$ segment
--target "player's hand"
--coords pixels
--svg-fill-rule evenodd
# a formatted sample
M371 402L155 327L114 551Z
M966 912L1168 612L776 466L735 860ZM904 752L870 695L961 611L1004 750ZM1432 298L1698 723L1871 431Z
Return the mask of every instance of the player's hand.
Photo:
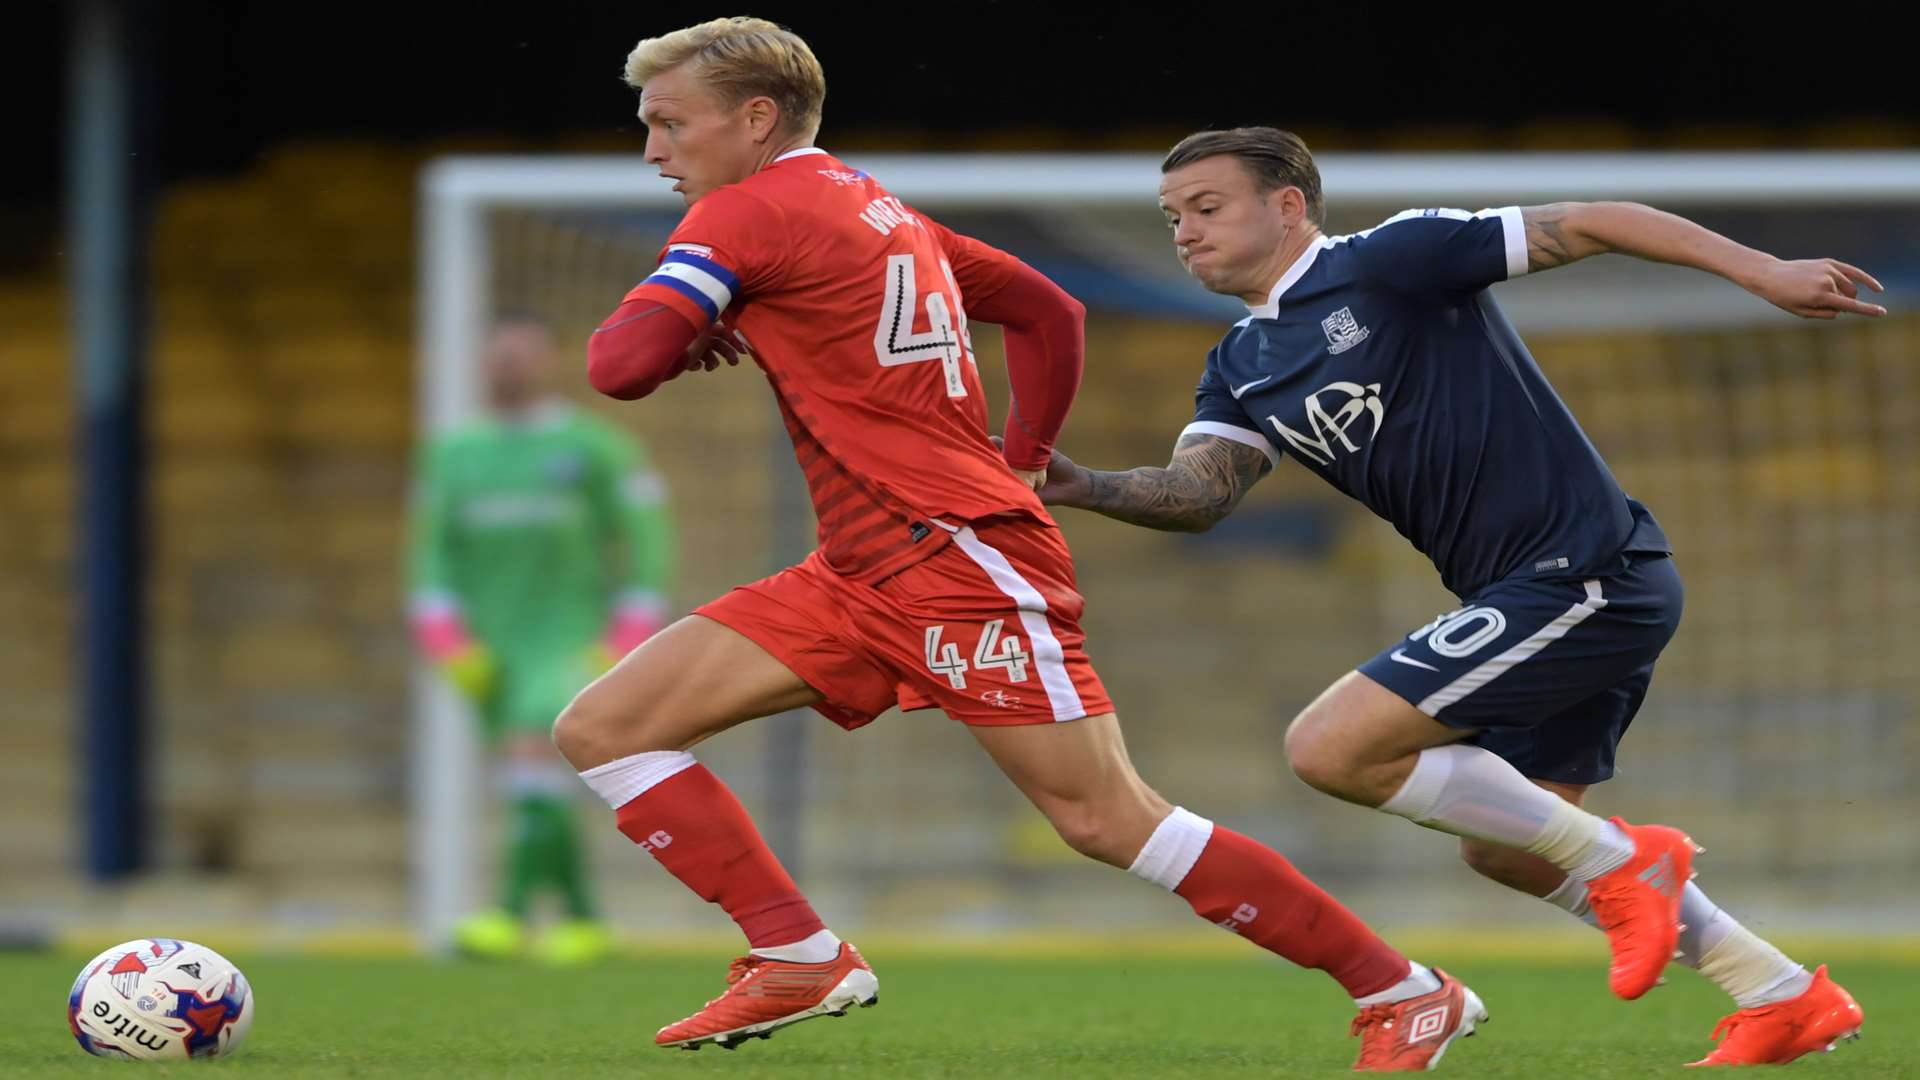
M720 324L716 321L688 347L680 373L692 371L713 371L723 363L729 366L738 366L743 351Z
M1859 286L1864 285L1876 292L1884 291L1880 283L1864 271L1833 259L1810 259L1790 261L1774 260L1761 266L1747 285L1749 290L1784 310L1801 317L1831 320L1844 313L1878 317L1887 314L1885 307L1858 299Z
M1055 449L1045 470L1011 470L1031 487L1044 505L1077 505L1091 493L1086 471ZM997 448L1003 448L1003 439L998 436L989 436Z

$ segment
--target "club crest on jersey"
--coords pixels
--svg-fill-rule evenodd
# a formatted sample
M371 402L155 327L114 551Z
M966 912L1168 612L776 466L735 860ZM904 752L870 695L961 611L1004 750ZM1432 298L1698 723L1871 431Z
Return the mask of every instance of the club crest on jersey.
M1363 342L1370 334L1370 329L1357 322L1349 307L1342 307L1321 321L1321 325L1329 343L1329 353L1339 355Z
M821 175L830 179L840 186L851 186L864 180L870 175L862 171L848 171L833 169L816 170Z

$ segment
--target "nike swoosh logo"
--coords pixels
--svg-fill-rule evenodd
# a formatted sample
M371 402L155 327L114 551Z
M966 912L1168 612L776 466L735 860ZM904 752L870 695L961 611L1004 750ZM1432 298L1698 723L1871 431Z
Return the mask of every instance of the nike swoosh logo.
M1245 393L1270 381L1273 376L1269 375L1234 388L1230 390L1231 396L1237 400Z
M1435 672L1439 671L1437 667L1407 656L1404 650L1395 650L1389 657L1393 661Z

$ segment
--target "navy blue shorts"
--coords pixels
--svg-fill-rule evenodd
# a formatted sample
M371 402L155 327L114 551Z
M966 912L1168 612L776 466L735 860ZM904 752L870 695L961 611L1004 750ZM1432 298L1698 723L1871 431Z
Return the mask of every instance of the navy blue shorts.
M1630 567L1622 573L1583 581L1526 579L1497 582L1471 597L1465 606L1432 622L1360 666L1359 671L1446 725L1479 732L1467 741L1499 755L1531 779L1590 785L1612 777L1616 747L1645 697L1656 660L1679 626L1684 591L1672 559L1662 555L1629 555Z

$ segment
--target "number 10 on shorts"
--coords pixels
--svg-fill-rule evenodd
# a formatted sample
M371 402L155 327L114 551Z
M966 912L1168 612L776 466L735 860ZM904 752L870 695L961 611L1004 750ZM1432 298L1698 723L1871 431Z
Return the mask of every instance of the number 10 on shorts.
M1022 649L1017 635L1003 633L1004 619L993 619L983 625L973 654L971 669L1005 669L1009 682L1018 683L1026 681L1030 655ZM947 628L944 624L927 627L925 632L926 664L933 673L946 676L953 690L967 689L966 673L970 668L956 643L942 641Z

